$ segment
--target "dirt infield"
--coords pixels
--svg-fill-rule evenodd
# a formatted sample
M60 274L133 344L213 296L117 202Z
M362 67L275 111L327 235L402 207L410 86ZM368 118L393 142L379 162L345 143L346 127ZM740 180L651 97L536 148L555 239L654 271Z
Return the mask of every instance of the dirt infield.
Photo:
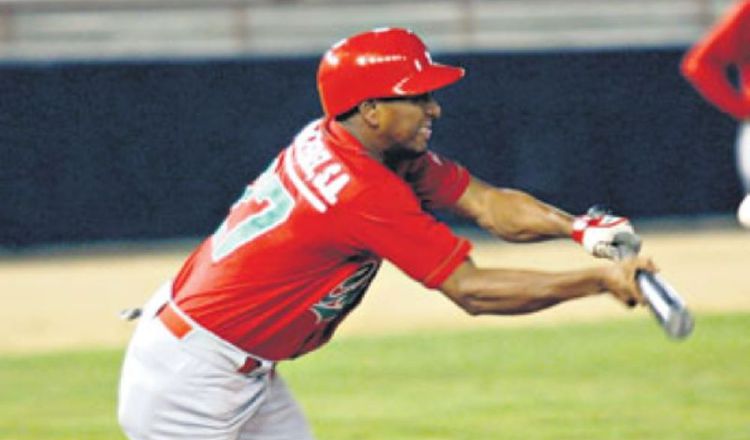
M61 250L31 255L3 256L0 260L0 352L22 352L89 347L121 347L126 343L134 324L118 319L120 309L139 305L167 278L175 273L194 243L177 244L110 246L105 249ZM509 317L467 317L437 291L428 291L386 263L362 304L342 326L341 335L408 331L419 329L506 325L539 325L580 320L622 319L646 315L646 310L629 311L607 297L587 298L532 315ZM643 253L653 256L662 269L662 273L683 295L696 314L725 311L750 310L750 232L729 229L646 233ZM560 270L607 263L594 261L568 241L516 245L481 240L475 243L474 257L479 265Z

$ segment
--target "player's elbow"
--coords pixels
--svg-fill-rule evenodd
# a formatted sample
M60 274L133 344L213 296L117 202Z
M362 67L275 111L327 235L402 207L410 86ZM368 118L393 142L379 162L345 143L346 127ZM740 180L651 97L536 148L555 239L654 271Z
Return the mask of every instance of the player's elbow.
M454 292L450 297L457 306L467 314L471 316L478 316L486 313L477 297L470 293L458 293Z
M698 63L695 58L690 56L685 56L680 64L680 72L685 78L690 79L694 77L698 71L699 67Z
M702 50L698 49L694 49L682 58L679 67L680 73L689 81L694 84L704 82L706 77L711 77L715 75L723 75L729 64L727 60Z
M477 316L482 315L488 312L477 302L475 298L471 297L466 297L460 305L460 307L464 312L470 316Z
M476 294L476 290L472 281L473 273L477 270L470 261L469 259L458 267L440 287L440 291L444 294L461 309L469 315L473 316L482 315L485 311L479 298Z

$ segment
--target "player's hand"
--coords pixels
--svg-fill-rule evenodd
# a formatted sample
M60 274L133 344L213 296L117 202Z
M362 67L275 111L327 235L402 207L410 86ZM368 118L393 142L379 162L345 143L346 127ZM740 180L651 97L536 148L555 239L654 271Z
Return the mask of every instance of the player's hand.
M614 246L615 236L620 233L627 233L634 234L634 230L628 218L607 214L593 216L587 214L575 218L573 224L572 238L583 246L585 250L595 257L604 258L612 258L612 251Z
M646 301L636 281L637 272L642 270L654 273L658 272L658 268L650 258L640 256L616 262L608 267L604 268L604 275L603 279L604 285L607 291L624 304L629 307L633 307L638 304L645 305Z

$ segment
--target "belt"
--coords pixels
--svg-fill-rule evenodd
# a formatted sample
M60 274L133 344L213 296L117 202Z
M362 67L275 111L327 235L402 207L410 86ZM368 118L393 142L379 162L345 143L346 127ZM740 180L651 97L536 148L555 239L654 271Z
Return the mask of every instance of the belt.
M178 313L171 302L166 302L156 314L168 330L178 339L183 339L189 333L194 330L193 324L189 322ZM261 366L261 362L250 356L246 356L243 364L238 367L236 371L242 374L248 374L252 372L256 369Z

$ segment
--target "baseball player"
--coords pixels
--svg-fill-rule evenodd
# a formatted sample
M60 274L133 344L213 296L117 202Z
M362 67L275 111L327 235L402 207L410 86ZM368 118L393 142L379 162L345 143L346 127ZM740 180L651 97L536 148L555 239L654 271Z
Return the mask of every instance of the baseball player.
M741 224L750 228L750 144L750 0L744 0L734 5L726 15L699 41L686 53L681 65L681 70L684 76L709 103L740 122L738 139L736 145L736 156L738 172L746 195L738 210L738 216ZM736 87L727 75L730 67L736 68L739 74L739 83Z
M531 313L571 299L608 292L628 306L644 301L633 280L636 269L655 270L652 262L644 258L567 272L477 268L470 256L472 245L429 214L433 209L452 209L504 239L518 242L570 236L592 253L611 243L616 232L633 230L623 217L573 217L520 191L496 188L471 176L464 167L427 150L434 124L443 111L431 93L463 78L464 69L434 62L420 38L407 29L386 28L361 33L336 43L322 56L316 80L325 116L310 123L243 192L217 230L193 251L177 274L149 299L126 353L119 387L119 421L130 439L313 439L311 429L275 367L280 361L297 358L327 343L342 320L357 306L384 258L427 287L441 292L471 315Z

